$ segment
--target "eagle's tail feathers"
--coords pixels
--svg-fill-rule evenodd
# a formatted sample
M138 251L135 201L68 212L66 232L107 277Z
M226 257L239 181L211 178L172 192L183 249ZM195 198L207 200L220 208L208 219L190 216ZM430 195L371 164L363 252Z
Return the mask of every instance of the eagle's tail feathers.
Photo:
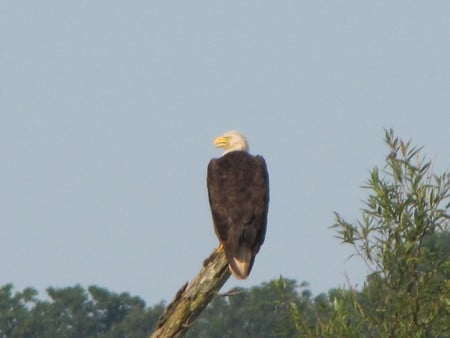
M238 256L233 256L229 257L229 267L230 271L235 278L240 279L246 279L250 272L253 264L254 258L250 249L246 248L241 248Z

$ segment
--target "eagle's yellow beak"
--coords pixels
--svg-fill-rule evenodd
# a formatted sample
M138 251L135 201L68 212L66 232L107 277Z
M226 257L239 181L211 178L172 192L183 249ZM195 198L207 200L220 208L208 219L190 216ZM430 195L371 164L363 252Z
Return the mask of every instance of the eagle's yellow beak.
M229 137L224 136L220 136L213 140L213 142L215 147L220 148L224 148L226 149L229 145Z

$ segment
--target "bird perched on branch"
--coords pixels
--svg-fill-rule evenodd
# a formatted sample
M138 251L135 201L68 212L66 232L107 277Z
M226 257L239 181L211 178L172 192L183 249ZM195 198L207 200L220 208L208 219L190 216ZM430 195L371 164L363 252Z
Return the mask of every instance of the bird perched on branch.
M218 148L224 148L223 156L211 160L208 166L207 179L208 194L215 232L220 242L218 250L224 250L229 264L229 269L234 276L239 279L247 278L252 268L255 257L264 241L266 232L267 218L269 199L269 183L267 167L264 158L258 155L254 156L248 153L248 144L246 138L237 131L229 131L214 140L214 145Z

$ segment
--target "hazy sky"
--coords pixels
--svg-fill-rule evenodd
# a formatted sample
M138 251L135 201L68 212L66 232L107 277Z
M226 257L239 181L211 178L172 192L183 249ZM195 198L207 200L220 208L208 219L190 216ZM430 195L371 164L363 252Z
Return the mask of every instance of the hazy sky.
M212 139L231 128L247 134L251 152L264 155L268 164L271 183L271 199L267 237L248 281L231 280L223 287L250 286L281 276L308 281L314 294L343 285L361 285L368 270L358 259L346 260L352 251L332 236L333 210L352 220L357 219L366 192L360 188L374 165L382 166L387 150L383 143L384 128L393 128L399 136L423 146L438 170L448 170L450 138L450 1L177 1L0 1L0 227L0 284L12 282L18 290L31 285L42 292L47 286L100 285L116 292L128 291L145 299L149 304L171 299L180 286L194 276L218 242L213 231L205 185L207 161L221 153L212 147Z

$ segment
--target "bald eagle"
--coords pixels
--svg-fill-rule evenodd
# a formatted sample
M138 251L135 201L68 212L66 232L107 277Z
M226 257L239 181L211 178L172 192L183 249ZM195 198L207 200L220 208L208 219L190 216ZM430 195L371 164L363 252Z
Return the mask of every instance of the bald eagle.
M247 140L243 135L236 131L229 131L214 140L214 145L219 148L223 148L225 153L219 158L212 159L209 163L207 174L207 184L209 200L215 232L220 242L219 250L223 248L226 255L231 273L238 279L243 279L247 278L252 268L255 257L265 239L269 198L269 183L267 167L264 158L258 155L254 156L249 154Z

